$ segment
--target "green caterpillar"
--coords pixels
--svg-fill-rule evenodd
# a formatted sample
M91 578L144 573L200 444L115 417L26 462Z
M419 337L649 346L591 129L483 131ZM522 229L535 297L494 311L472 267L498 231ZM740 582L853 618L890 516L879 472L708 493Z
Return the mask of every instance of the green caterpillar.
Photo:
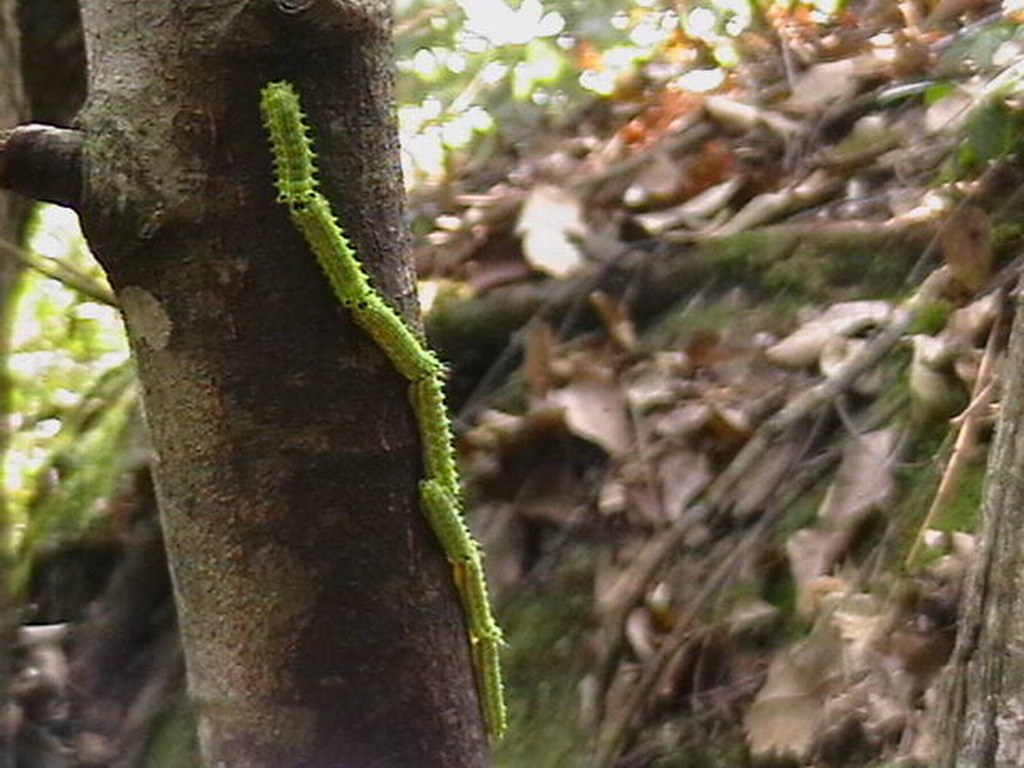
M409 381L409 400L418 425L423 451L424 479L420 484L421 508L450 565L465 615L481 708L490 736L500 738L506 730L507 722L500 658L503 636L491 610L480 547L471 535L462 516L460 506L461 493L452 445L452 433L444 398L443 365L372 286L324 196L317 189L315 157L298 94L289 82L270 82L262 89L260 107L272 150L278 201L287 207L293 223L313 251L339 302L350 312L355 322L372 338L401 376Z
M261 110L265 126L269 134L275 163L276 185L279 193L277 201L293 207L299 201L310 199L317 191L315 163L304 115L295 89L287 82L268 83L261 93Z

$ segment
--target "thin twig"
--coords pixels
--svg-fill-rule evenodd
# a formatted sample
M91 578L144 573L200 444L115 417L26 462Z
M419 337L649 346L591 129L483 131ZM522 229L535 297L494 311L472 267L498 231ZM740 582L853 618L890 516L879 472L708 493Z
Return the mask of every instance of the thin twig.
M934 526L938 517L948 506L970 461L980 424L980 415L986 411L995 392L994 379L998 359L997 348L1002 332L1003 321L1005 314L1005 290L997 296L997 315L989 334L983 356L975 379L970 402L966 408L952 423L958 428L956 440L932 502L904 563L904 567L909 569L918 563L924 543L924 532Z
M857 378L875 365L896 345L911 322L912 313L903 308L896 308L893 313L888 325L873 339L851 357L837 373L798 395L779 411L761 425L757 432L744 446L724 471L717 477L707 495L716 506L721 506L724 498L763 456L773 447L780 436L850 387Z
M833 449L804 467L802 481L793 485L788 492L775 499L772 507L767 511L712 573L689 605L689 609L664 639L659 649L645 666L640 677L621 706L611 714L602 730L593 764L598 768L611 768L619 756L632 723L648 701L653 690L673 659L688 640L694 621L711 598L737 571L737 565L786 512L795 498L805 491L806 486L819 478L824 466L838 458L838 451Z
M112 307L117 307L116 298L109 289L73 267L56 260L27 251L0 237L0 251L11 256L22 265L60 283L94 301Z

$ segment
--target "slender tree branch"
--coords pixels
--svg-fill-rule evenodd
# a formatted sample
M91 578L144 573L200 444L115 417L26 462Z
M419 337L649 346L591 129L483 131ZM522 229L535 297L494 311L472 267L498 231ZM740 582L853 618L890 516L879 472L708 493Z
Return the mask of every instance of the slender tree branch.
M0 132L0 188L10 189L28 197L76 209L80 202L82 182L82 151L84 136L80 131L39 124L28 124Z
M88 298L105 305L116 307L117 303L112 292L105 286L71 266L60 261L27 251L0 237L0 251L11 256L22 265L59 282Z

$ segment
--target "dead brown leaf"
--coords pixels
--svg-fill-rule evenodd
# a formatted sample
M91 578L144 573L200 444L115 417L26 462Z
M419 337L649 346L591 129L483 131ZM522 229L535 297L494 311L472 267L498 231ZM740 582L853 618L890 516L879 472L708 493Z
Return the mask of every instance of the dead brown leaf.
M816 63L799 76L793 84L793 94L783 105L786 109L803 114L818 113L829 105L850 99L861 87L856 59L852 58L844 58L839 60Z
M610 338L624 351L630 351L635 349L637 344L637 336L635 327L629 314L625 303L612 297L601 291L594 291L589 297L592 306L600 318Z
M633 208L637 208L674 202L682 193L686 183L686 167L665 151L657 153L642 169L622 196L624 204Z
M956 280L970 293L975 293L983 287L990 276L993 262L992 229L991 221L987 213L979 207L969 204L963 204L955 209L943 225L939 238L940 247L944 261L950 268Z
M828 620L819 620L810 636L803 641L776 654L770 665L766 681L745 715L744 724L751 753L756 758L790 758L803 761L809 756L816 736L822 724L822 710L828 692L840 679L838 660L841 656L841 643L838 633Z
M552 385L552 370L557 340L550 324L542 320L536 320L529 324L525 332L523 371L531 397L542 399L547 395Z
M687 388L687 380L693 373L693 364L686 352L676 351L663 351L654 354L651 358L633 367L627 374L626 394L631 408L640 413L673 406L684 395Z
M582 255L574 240L584 232L581 201L572 193L559 187L542 184L533 188L523 205L516 228L521 239L524 258L535 269L555 277L568 277L583 264Z
M685 448L665 453L658 462L657 474L661 484L664 513L669 521L678 519L687 507L710 482L714 478L707 453Z
M818 521L813 527L800 530L793 534L786 543L786 551L799 596L798 603L803 611L809 611L815 605L809 590L815 580L828 574L837 560L843 555L860 526L871 513L885 508L894 493L891 457L897 438L896 429L889 428L863 434L847 443L838 472L818 510Z
M548 400L563 410L566 425L572 433L601 447L611 456L625 453L632 446L632 429L629 420L625 396L617 379L612 372L595 367L581 369L566 386L549 392Z
M868 328L884 324L892 311L889 301L864 300L833 304L805 322L794 332L766 350L767 358L775 364L788 367L807 367L817 363L826 344L835 337L850 337Z
M860 525L869 513L885 508L892 496L894 489L891 457L897 438L897 431L892 427L863 434L847 443L837 475L819 511L819 519L830 528L850 530Z

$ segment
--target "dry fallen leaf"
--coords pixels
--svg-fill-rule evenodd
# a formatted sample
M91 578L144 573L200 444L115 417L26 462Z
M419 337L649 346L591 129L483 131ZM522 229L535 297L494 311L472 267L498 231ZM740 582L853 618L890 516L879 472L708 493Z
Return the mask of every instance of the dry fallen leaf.
M776 220L796 209L807 206L827 196L837 188L839 182L823 170L815 170L802 180L781 190L763 193L751 199L730 219L714 232L715 236L722 237L733 235Z
M629 420L625 396L619 383L612 373L593 369L579 370L566 387L550 391L548 398L549 402L562 408L566 425L572 433L601 447L611 456L627 452L632 444L632 432Z
M778 625L782 618L782 610L763 599L746 599L737 604L730 612L726 619L726 623L730 636L755 638L769 634Z
M628 312L628 308L625 302L616 299L602 291L594 291L589 296L590 302L596 313L600 318L610 338L616 342L620 348L626 351L633 351L637 345L637 338L636 329Z
M710 117L728 128L744 131L751 130L759 125L763 125L784 139L790 139L798 136L805 130L801 124L777 112L765 109L725 96L710 95L705 97L704 106Z
M822 710L829 690L840 678L841 641L838 633L827 619L821 619L806 639L777 653L771 662L766 680L744 717L744 726L753 758L790 758L802 762L808 758L822 722Z
M625 639L636 656L642 661L648 659L654 654L656 649L652 618L650 612L644 608L636 608L629 613L624 630Z
M709 458L706 453L683 448L668 453L659 460L657 467L657 474L661 483L662 501L665 514L668 520L678 519L686 508L713 479Z
M795 436L778 443L758 461L745 472L728 492L728 497L731 501L731 513L734 518L741 519L760 513L771 498L779 483L792 469L804 449L804 436Z
M628 373L626 388L627 398L632 409L639 413L643 413L672 405L678 401L686 388L686 381L693 373L693 362L684 351L666 351L655 354L648 360L637 365Z
M550 324L542 320L535 320L528 324L525 334L523 372L530 396L542 400L551 389L552 369L557 340Z
M771 663L767 678L745 719L748 741L754 758L788 757L801 762L848 744L842 733L850 726L865 730L864 739L879 739L899 732L915 706L914 686L905 675L893 674L894 664L900 663L886 649L897 618L890 605L869 594L840 590L831 592L808 637L777 652Z
M934 6L933 10L924 23L924 27L928 29L943 25L961 15L972 13L980 15L992 8L994 4L991 0L939 0Z
M793 85L793 95L782 104L787 109L800 113L818 113L831 104L848 100L857 93L861 85L858 75L858 66L856 58L845 58L840 60L817 63L813 65L797 78Z
M581 216L581 205L579 199L566 190L550 185L538 185L532 189L521 210L516 230L521 238L524 258L533 268L555 277L565 277L576 271L582 264L582 255L573 240L585 231Z
M967 348L984 343L987 336L999 312L999 299L996 293L990 293L955 311L950 318L943 333L955 344Z
M981 208L967 203L956 208L945 222L939 236L940 247L944 261L950 268L955 278L968 292L973 293L983 288L991 272L993 259L992 234L992 226L990 218Z
M861 524L872 511L884 509L891 499L894 489L891 457L897 441L897 432L893 427L866 433L848 442L843 452L842 461L835 479L828 491L819 511L819 519L833 529L844 529L850 531Z
M790 566L790 570L797 588L797 609L803 615L810 615L819 608L818 591L818 579L829 571L837 558L846 547L846 537L842 532L825 530L814 528L807 528L796 531L785 541L785 551Z
M636 215L633 219L646 231L653 236L681 226L691 229L698 230L721 223L728 214L726 207L732 198L745 182L745 178L738 174L705 190L678 206Z
M847 443L838 472L818 510L818 522L812 527L796 531L787 541L785 547L798 593L798 604L803 612L808 612L815 606L811 588L817 578L827 575L846 549L865 519L873 512L885 508L894 493L891 458L897 439L896 429L884 429L863 434Z
M775 364L788 367L806 367L817 363L826 344L835 337L848 337L874 326L884 323L891 313L891 305L884 301L865 301L840 302L832 305L800 326L797 330L766 350L767 358Z
M678 161L667 152L661 151L656 154L641 170L623 195L623 202L627 206L636 208L677 199L686 182L686 170L684 164Z
M708 424L712 416L712 406L703 401L693 400L683 403L675 409L654 415L646 420L652 435L659 437L672 438L687 438L695 435Z
M830 339L822 350L819 360L819 367L822 374L827 378L833 378L843 373L851 360L861 353L869 342L865 339L841 337L837 336ZM880 393L886 381L885 372L881 367L875 366L858 377L851 385L852 391L861 396L874 396Z
M913 354L908 376L908 385L917 418L932 417L944 418L953 415L963 404L965 390L955 375L951 365L957 352L948 339L919 334L912 336Z
M837 602L831 615L833 624L843 640L843 663L848 672L866 668L875 662L875 647L881 638L885 636L891 628L893 617L874 596L864 593L853 593L842 596Z
M848 135L840 142L829 155L833 162L854 162L859 158L866 158L878 155L885 151L901 145L903 136L897 126L893 125L882 115L872 114L860 118Z

